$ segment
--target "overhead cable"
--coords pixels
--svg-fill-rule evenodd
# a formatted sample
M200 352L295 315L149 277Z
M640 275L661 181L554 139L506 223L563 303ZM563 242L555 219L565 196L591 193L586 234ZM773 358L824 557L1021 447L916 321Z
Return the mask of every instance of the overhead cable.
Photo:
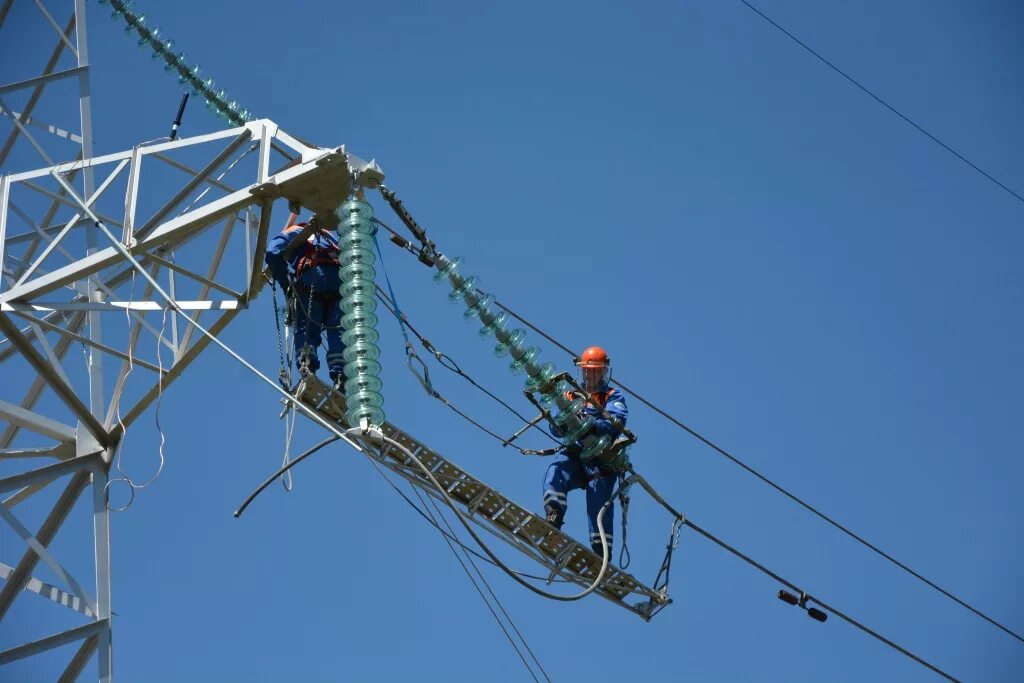
M849 528L796 495L692 428L625 385L619 380L613 379L612 383L639 401L713 450L760 480L841 532L931 588L1020 641L1024 643L1024 637L935 583ZM576 354L569 348L515 312L499 301L494 303L554 345L575 358Z
M901 653L946 679L957 683L958 679L920 657L876 631L828 604L803 592L794 584L715 536L690 520L685 518L684 524L706 538L780 583L792 589L800 592L804 597L804 601L812 600L823 609Z
M958 604L1023 643L1024 637L943 588L872 543L772 480L740 459L625 385L620 381L614 379L612 383L713 450L729 460L852 539L856 541L947 598ZM576 359L577 353L499 301L494 298L493 303L554 345ZM434 242L427 240L425 232L417 225L418 230L422 237L414 231L421 243L420 256L429 248L436 255ZM394 240L396 245L416 255L416 251L407 241L402 245L402 239ZM393 193L383 195L393 206L401 204Z
M746 0L738 0L744 5L764 20L831 69L894 114L975 171L1018 200L1024 203L1024 196L1015 191L957 151L876 94L875 93L782 26L759 9Z
M330 430L336 435L319 444L277 471L262 484L235 513L236 518L255 496L286 471L297 465L327 443L343 436L348 444L368 456L376 468L376 459L365 446L347 437L368 439L372 443L381 442L384 448L395 448L404 454L407 460L422 470L446 505L454 512L459 521L478 545L491 559L493 563L517 582L533 592L550 599L565 601L580 599L599 586L608 565L608 550L601 522L604 515L604 508L597 514L598 526L602 539L603 563L598 576L587 590L572 596L562 596L543 591L528 583L516 572L500 561L486 543L473 530L467 518L430 471L415 454L399 442L385 435L372 425L366 430L359 428L343 430L332 424ZM701 527L677 511L641 476L634 472L633 476L644 489L678 521L786 587L798 592L802 596L801 604L811 600L825 610L953 683L959 683L958 679L871 628L829 604L810 595L796 585ZM429 521L450 541L455 535L449 524L450 535L441 530L435 519ZM411 506L416 507L405 495L399 492ZM321 425L327 423L320 418Z

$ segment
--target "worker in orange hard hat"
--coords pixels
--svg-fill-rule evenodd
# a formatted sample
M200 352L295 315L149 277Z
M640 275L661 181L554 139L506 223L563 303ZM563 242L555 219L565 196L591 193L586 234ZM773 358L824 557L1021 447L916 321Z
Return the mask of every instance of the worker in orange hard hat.
M565 445L547 470L544 485L544 507L547 521L558 528L562 526L567 506L567 493L574 489L585 489L591 548L600 556L603 549L596 518L607 502L608 504L601 523L610 556L613 538L614 505L609 502L614 491L617 473L606 469L596 459L583 463L580 457L582 450L580 441ZM614 421L589 402L582 410L584 414L595 418L590 434L607 435L613 440L620 435L629 414L622 392L610 386L611 362L607 352L602 347L592 346L585 350L576 363L580 373L580 384ZM555 436L562 436L554 426Z

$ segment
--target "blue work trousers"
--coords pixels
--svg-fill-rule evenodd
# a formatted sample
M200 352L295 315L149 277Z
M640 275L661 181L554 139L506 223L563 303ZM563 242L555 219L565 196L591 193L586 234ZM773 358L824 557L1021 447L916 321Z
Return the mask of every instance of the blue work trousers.
M326 360L331 380L343 377L344 362L343 357L344 346L341 337L342 332L340 324L341 315L338 297L330 298L315 294L310 298L309 292L301 292L297 293L296 312L294 318L294 344L296 363L301 367L303 348L309 344L309 371L315 373L320 366L317 350L322 342L322 335L326 334L327 348Z
M558 454L547 470L544 482L544 505L551 504L564 515L567 508L567 493L572 489L586 489L586 504L591 546L600 546L601 540L597 523L597 519L602 507L609 503L601 521L610 554L613 540L614 502L610 502L616 484L616 475L606 473L595 463L582 463L578 457L562 454Z

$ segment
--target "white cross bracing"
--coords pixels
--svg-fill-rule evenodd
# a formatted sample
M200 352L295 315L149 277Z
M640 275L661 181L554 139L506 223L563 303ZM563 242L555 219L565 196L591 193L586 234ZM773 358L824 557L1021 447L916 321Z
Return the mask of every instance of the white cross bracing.
M0 666L72 643L78 644L59 679L75 680L97 653L99 681L112 681L109 524L106 491L112 461L122 435L211 342L194 331L196 321L218 336L258 293L263 284L262 257L270 228L272 204L279 198L317 212L331 210L350 192L352 180L372 187L382 179L378 168L337 148L314 148L285 133L271 120L257 120L235 129L171 141L164 140L101 156L93 156L84 0L74 0L70 19L61 27L41 2L18 5L39 14L39 29L54 36L55 45L39 75L0 80L0 121L12 127L0 149L0 368L5 377L0 401L0 529L23 546L19 557L0 559L0 622L23 592L34 592L68 608L72 626L50 634L19 634L21 644L0 650ZM74 507L90 487L95 554L85 566L79 558L60 558L49 546ZM78 85L73 101L81 130L69 131L34 118L46 89L60 82ZM9 172L13 149L20 144L43 162L38 168ZM24 520L19 507L29 503L49 511L34 531ZM134 268L140 264L175 304L154 296L153 287ZM56 580L48 582L32 575L41 561ZM12 0L0 1L0 31L12 8ZM75 572L93 572L96 586L90 587ZM49 501L51 483L64 482ZM76 345L86 350L84 356L69 353ZM107 241L111 231L119 245Z

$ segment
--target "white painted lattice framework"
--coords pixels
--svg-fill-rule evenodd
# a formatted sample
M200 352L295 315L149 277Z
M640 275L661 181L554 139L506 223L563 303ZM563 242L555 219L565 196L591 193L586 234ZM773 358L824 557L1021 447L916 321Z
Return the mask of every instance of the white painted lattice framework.
M270 120L258 120L234 129L191 138L147 144L113 154L58 163L0 177L0 359L6 379L0 398L0 463L6 476L0 477L0 516L23 542L21 558L0 558L0 620L23 591L33 592L67 606L81 624L0 651L0 666L71 643L80 643L60 680L74 680L98 650L101 681L112 680L109 522L106 493L111 464L123 433L211 342L196 330L195 321L217 336L253 299L263 285L262 262L275 200L314 211L332 210L357 185L376 187L382 176L376 166L349 155L344 148L315 148L291 137ZM75 578L67 563L47 549L83 492L90 488L95 540L95 591ZM52 482L67 480L43 524L33 531L19 517L17 506L42 500ZM32 142L45 161L51 161L22 114L12 113L16 134ZM60 581L51 583L32 575L42 561ZM77 344L87 351L82 364L68 351ZM95 186L83 181L87 176L100 180Z

